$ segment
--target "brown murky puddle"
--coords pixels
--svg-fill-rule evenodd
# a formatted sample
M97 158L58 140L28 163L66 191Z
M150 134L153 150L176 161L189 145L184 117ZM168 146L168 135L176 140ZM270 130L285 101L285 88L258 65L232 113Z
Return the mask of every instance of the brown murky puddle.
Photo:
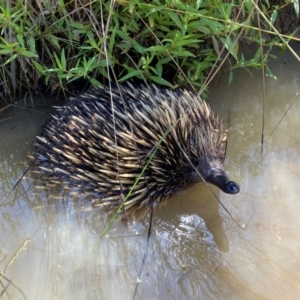
M154 216L152 233L135 299L298 299L300 291L300 182L300 98L296 101L276 130L272 132L300 89L300 67L288 53L272 62L271 67L279 80L266 78L264 148L261 156L262 101L261 72L254 72L253 78L245 71L239 70L235 73L233 85L227 87L226 78L221 80L222 86L216 85L210 88L210 104L225 120L230 122L226 166L229 176L241 184L241 193L234 196L229 196L214 190L229 211L243 228L238 226L219 204L207 187L201 184L185 194L176 196ZM24 178L0 208L0 268L3 273L0 290L1 299L132 299L146 248L148 221L138 222L127 227L120 222L115 223L103 240L97 244L108 217L86 207L82 208L83 199L76 198L65 189L60 190L59 197L52 191L41 190L33 192L31 178ZM8 194L25 169L26 154L45 117L35 113L12 109L0 114L0 156L0 196L1 202Z

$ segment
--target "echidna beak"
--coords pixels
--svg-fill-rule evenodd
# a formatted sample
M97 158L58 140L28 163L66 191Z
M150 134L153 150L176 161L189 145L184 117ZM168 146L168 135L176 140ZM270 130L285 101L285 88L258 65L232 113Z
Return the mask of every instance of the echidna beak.
M240 189L239 185L236 183L232 181L228 182L225 186L225 187L223 191L226 193L231 194L235 194L239 193Z

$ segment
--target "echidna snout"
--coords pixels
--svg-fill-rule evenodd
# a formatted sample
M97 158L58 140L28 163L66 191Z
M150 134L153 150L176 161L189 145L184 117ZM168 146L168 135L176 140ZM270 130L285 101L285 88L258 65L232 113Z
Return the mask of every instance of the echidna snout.
M193 171L191 175L191 178L195 181L203 181L203 180L212 184L216 186L221 189L224 193L231 194L235 194L239 193L240 189L239 185L235 182L230 180L223 168L223 164L218 161L218 159L207 159L207 161L206 162L202 162L199 168L198 172ZM198 175L201 174L201 176Z
M226 193L230 194L234 194L239 193L240 189L238 184L235 182L231 181L229 182L225 185L225 189L223 191Z
M233 181L230 181L227 175L224 171L220 170L218 170L216 175L214 174L213 173L210 177L206 178L206 181L217 186L218 187L225 193L230 194L234 194L239 193L240 189L238 184Z

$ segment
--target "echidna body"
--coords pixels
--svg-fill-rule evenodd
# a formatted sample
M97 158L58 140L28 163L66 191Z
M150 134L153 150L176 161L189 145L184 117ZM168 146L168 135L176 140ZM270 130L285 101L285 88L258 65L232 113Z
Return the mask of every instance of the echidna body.
M147 87L143 85L135 86L127 84L113 86L109 88L98 87L74 99L50 120L38 142L39 149L38 160L41 168L53 177L58 177L67 182L81 187L81 191L92 191L95 195L95 204L104 205L119 205L130 190L155 149L157 144L161 143L126 204L127 208L133 205L146 206L150 203L159 204L175 193L201 181L209 182L217 186L226 193L234 194L239 192L239 186L234 182L230 181L223 169L226 146L226 132L221 122L204 101L197 98L194 94L184 90L175 90L159 89L155 86Z

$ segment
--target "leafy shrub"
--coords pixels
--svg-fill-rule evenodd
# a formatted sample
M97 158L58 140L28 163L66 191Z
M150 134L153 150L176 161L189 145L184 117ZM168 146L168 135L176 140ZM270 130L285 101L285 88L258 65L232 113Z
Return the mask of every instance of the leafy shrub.
M225 2L214 0L193 1L173 0L164 1L160 0L147 1L141 0L96 1L86 0L79 1L29 0L18 0L14 1L0 0L0 55L2 86L2 91L11 96L19 92L31 92L48 87L53 91L72 89L82 78L93 85L97 85L107 80L122 82L134 78L172 87L191 85L195 87L206 87L208 73L216 70L226 60L231 68L242 67L260 67L267 64L268 56L259 49L252 59L246 60L239 49L239 43L247 39L271 47L278 43L278 39L263 39L260 33L267 30L275 21L281 8L278 4L274 9L267 1L261 8L266 18L262 24L258 23L254 13L260 10L253 1L237 1ZM293 1L296 14L298 8ZM267 70L271 76L271 71Z

